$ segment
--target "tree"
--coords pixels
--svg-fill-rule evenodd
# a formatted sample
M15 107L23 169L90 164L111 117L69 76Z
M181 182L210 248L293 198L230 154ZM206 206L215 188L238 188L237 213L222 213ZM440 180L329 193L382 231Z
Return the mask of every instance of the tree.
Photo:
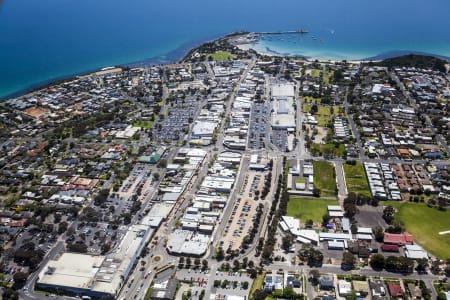
M202 289L199 295L199 300L203 300L205 295L205 291L206 290Z
M450 277L450 259L447 259L446 262L446 269L445 267L444 271L447 277Z
M101 247L101 252L103 255L107 253L110 249L111 247L108 243L104 243Z
M255 291L253 295L253 300L265 300L267 296L268 296L266 291L258 289L258 290Z
M68 223L64 221L60 223L59 222L58 229L58 233L61 234L65 232L66 231L68 227Z
M249 260L248 263L248 268L254 268L254 262L251 260Z
M353 254L347 251L346 250L343 254L341 266L342 269L346 270L350 270L354 268L355 262L355 258Z
M155 180L159 180L160 176L160 174L156 172L154 174L153 172L153 177Z
M389 271L397 272L405 274L410 273L412 273L414 266L414 261L411 259L402 256L398 257L392 256L390 256L386 258L385 263L385 269Z
M14 283L14 288L17 289L21 288L25 284L28 277L28 274L23 272L17 272L13 275Z
M80 243L76 242L78 243L68 244L67 246L68 250L74 252L83 253L87 253L87 248L88 248L86 244L84 243Z
M320 276L320 272L318 270L314 269L309 272L311 284L314 286L318 285Z
M310 219L306 221L305 224L306 228L312 228L314 224L313 220Z
M203 268L205 271L208 267L208 260L204 259L203 258L202 263Z
M442 197L439 197L438 200L438 206L440 210L445 210L447 205L447 200Z
M345 216L352 220L358 211L356 204L357 198L357 196L353 193L349 193L348 197L344 199L344 203L343 205L345 213Z
M159 168L166 168L167 166L167 160L165 159L160 159L157 165L158 165Z
M190 257L187 257L186 260L186 265L189 266L190 266L192 262Z
M185 259L182 255L179 259L179 263L180 265L184 265Z
M331 218L331 217L327 212L324 216L323 214L322 221L322 225L325 226L330 222Z
M217 252L216 257L217 260L220 261L224 259L225 255L224 251L222 247L220 247Z
M286 234L282 239L282 243L281 248L288 252L292 246L294 240L292 235L288 234Z
M320 197L321 191L319 188L313 188L313 196L316 197Z
M233 270L235 271L239 270L240 266L240 264L238 260L234 260L233 263Z
M386 222L387 224L391 224L394 219L395 211L394 207L389 205L385 207L383 211L383 218Z
M249 285L248 281L246 281L242 282L242 286L241 284L242 289L247 290L249 286Z
M194 264L195 266L199 266L201 263L201 262L200 258L195 258L194 260Z
M18 300L19 298L19 293L13 289L8 287L4 288L3 287L3 291L2 298L5 300Z
M310 267L315 266L319 267L322 265L323 259L323 255L320 251L313 248L312 246L308 245L304 245L302 249L299 250L298 255L301 260L307 262L307 263Z
M384 268L385 264L385 259L383 255L379 254L375 254L371 257L370 262L370 266L375 270L381 270Z
M383 242L384 236L384 229L382 227L378 226L373 229L373 231L374 235L377 242Z
M426 268L428 267L428 260L424 258L421 258L416 260L417 264L416 269L419 274L422 274L426 272Z

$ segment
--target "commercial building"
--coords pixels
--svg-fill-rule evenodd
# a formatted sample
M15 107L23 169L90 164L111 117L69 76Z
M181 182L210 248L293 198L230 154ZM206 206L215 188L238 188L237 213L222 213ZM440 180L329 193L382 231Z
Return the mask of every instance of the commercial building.
M296 126L295 118L294 99L295 94L293 85L288 83L278 83L271 86L272 100L272 110L271 123L272 127L278 129L282 129L295 128Z
M205 254L209 246L210 242L209 236L191 231L185 230L177 230L172 233L169 239L167 245L167 250L170 254L200 257Z
M64 291L67 295L81 296L79 295L105 299L115 299L124 283L128 277L141 251L153 232L149 226L141 225L133 225L129 229L119 245L114 252L105 256L98 256L85 254L69 253L65 253L58 257L54 260L50 260L41 271L38 277L36 284L38 288L51 291L54 290Z
M217 122L201 121L196 121L194 124L192 131L192 138L194 139L212 137L216 128L218 124Z

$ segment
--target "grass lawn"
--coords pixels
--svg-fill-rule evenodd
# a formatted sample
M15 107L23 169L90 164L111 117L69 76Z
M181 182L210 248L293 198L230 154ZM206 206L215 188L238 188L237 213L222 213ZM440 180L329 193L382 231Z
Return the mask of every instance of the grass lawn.
M381 203L386 206L390 205L394 206L399 212L395 216L405 224L406 231L413 235L415 241L431 253L436 256L442 259L450 258L450 234L439 235L439 232L450 230L450 211L441 211L436 208L430 208L424 203L399 202L395 201L387 201Z
M439 292L445 292L450 291L450 283L445 282L435 281L433 284L437 293L439 294Z
M346 184L348 192L352 192L370 197L371 196L366 175L364 169L363 164L357 161L356 165L345 164L343 165L344 169Z
M145 297L144 295L144 300L150 300L152 295L152 289L150 286L146 292Z
M334 75L334 71L332 70L327 70L324 77L324 83L328 85L330 85L331 77L332 79Z
M216 52L207 56L207 58L208 60L210 56L213 60L219 61L224 60L229 60L234 58L234 55L227 51L216 51Z
M334 196L336 195L336 188L335 171L334 167L331 163L324 161L313 161L314 171L314 186L321 190L321 196L325 197Z
M318 108L317 113L314 114L314 116L318 122L319 127L320 126L326 126L330 123L332 122L333 116L341 115L339 113L339 106L328 106L318 105L317 108ZM303 104L302 109L303 113L309 113L311 109L312 105L310 104Z
M261 289L262 291L265 275L266 274L259 274L254 280L249 293L249 299L253 299L253 294L254 294L256 290Z
M336 157L341 157L343 156L345 151L345 147L343 144L339 144L339 148L336 148L334 144L330 143L331 144L320 144L312 143L311 146L310 153L314 153L315 150L319 155L320 156L324 156L327 154L334 153L335 158Z
M154 123L154 121L150 121L138 120L139 121L134 121L132 124L132 126L136 127L140 127L146 129L148 129L152 127Z
M326 214L328 205L338 205L338 202L334 200L329 200L309 198L297 198L291 197L288 203L287 210L287 215L300 219L303 223L310 219L316 222L322 222L322 217Z
M301 98L303 103L307 103L320 104L321 102L321 98L315 98L311 96L304 96Z
M321 73L321 70L319 69L312 69L311 72L311 76L314 77L319 77Z
M305 178L303 177L297 177L295 181L297 183L305 183Z

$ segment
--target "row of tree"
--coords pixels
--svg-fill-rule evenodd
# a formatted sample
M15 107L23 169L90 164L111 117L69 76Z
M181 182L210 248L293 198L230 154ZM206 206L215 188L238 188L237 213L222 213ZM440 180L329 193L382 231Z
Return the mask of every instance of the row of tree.
M389 256L385 258L382 254L374 254L370 260L370 266L376 270L380 270L384 269L388 271L406 274L412 273L414 269L414 260L406 257L400 256ZM420 271L424 271L427 266L426 260L422 261L423 260L418 260L418 265L417 269L420 273Z
M284 157L283 162L284 170L284 174L279 176L277 188L274 196L269 214L268 222L269 222L267 237L263 247L262 254L262 262L266 262L266 263L271 261L274 248L276 241L276 233L281 216L285 215L287 210L287 205L289 200L289 196L287 190L287 180L288 166L286 161L286 157Z

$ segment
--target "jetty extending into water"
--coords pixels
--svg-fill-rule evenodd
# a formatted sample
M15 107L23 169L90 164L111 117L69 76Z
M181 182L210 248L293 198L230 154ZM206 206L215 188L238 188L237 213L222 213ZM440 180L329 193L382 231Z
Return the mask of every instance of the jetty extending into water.
M298 29L300 30L296 30L278 31L261 32L255 33L257 34L264 35L268 35L285 34L293 34L297 33L304 34L309 32L308 30L304 29Z

